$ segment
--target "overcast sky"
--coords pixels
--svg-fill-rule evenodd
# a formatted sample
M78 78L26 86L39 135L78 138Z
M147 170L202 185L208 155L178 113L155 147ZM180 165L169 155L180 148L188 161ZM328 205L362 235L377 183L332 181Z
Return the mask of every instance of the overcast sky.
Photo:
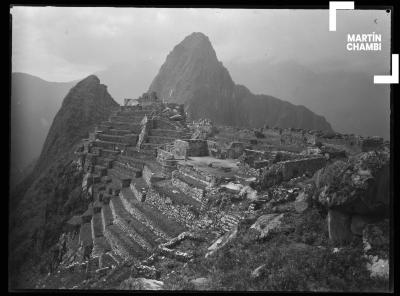
M328 10L266 10L232 9L105 8L35 7L15 7L11 9L12 17L12 70L36 75L50 81L69 81L81 78L117 63L132 63L149 60L161 66L167 55L177 43L192 32L202 32L210 38L218 57L225 65L233 61L246 63L266 59L275 61L290 60L312 67L319 66L328 68L334 65L352 70L365 69L383 74L389 73L390 63L390 14L383 10L371 10L339 11L337 18L337 32L328 32ZM383 41L381 52L347 52L346 47L346 33L373 33L381 33Z

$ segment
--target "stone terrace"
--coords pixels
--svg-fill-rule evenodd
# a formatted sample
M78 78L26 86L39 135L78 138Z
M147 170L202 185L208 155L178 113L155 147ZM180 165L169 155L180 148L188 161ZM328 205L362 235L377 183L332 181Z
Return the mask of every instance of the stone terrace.
M88 139L83 140L83 146L79 153L80 162L86 173L84 180L85 188L91 190L93 199L88 209L82 216L82 221L79 238L81 245L92 247L92 260L98 260L97 267L115 266L130 258L141 258L151 253L153 249L161 243L174 237L186 230L186 226L178 221L167 216L146 200L147 191L154 183L165 179L165 175L161 171L161 166L156 160L157 148L164 144L170 143L179 138L191 137L184 124L169 119L168 108L159 103L131 106L122 106L110 116L109 120L99 124Z

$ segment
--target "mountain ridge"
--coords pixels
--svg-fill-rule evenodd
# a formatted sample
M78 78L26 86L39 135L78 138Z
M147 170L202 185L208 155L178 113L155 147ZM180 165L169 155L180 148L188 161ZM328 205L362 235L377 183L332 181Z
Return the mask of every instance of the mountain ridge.
M15 285L20 286L25 281L19 277L19 268L29 261L33 264L37 264L34 260L42 260L44 253L56 240L60 230L71 215L82 211L87 205L89 201L82 190L82 173L73 160L74 149L81 140L86 137L95 124L107 119L114 108L118 105L109 94L105 85L101 84L99 79L95 75L90 75L75 85L64 98L60 109L55 116L39 158L32 172L23 181L11 197L10 214L10 245L12 253L10 265L13 269Z
M294 103L306 106L312 111L322 115L330 122L334 130L341 133L356 134L366 136L381 136L386 139L390 139L390 89L386 85L373 85L373 76L365 72L334 69L326 72L318 72L310 67L299 64L294 61L275 62L266 59L256 62L239 62L231 61L228 66L235 80L245 84L256 93L267 92L272 95Z

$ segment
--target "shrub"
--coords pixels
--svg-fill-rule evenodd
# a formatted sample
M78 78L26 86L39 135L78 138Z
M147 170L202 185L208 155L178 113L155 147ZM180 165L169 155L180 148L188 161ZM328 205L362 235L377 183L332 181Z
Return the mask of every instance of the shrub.
M328 243L328 233L326 221L320 214L317 209L312 208L296 220L295 230L292 235L292 237L295 241L305 243L311 245L324 245Z

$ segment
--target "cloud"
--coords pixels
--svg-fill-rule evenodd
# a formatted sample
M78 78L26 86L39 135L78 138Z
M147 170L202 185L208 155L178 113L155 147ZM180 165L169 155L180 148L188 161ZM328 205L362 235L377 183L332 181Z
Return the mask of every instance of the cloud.
M343 59L346 65L371 63L378 64L389 59L390 19L384 11L351 11L338 13L338 32L328 32L328 10L262 10L240 9L199 9L141 8L82 7L12 7L13 25L12 59L13 71L27 72L54 81L63 81L77 79L110 66L116 63L127 63L151 59L160 65L173 47L189 34L195 31L204 32L210 39L220 60L225 63L234 60L249 61L257 59L273 58L279 60L293 59L301 63L312 64L325 59ZM363 33L382 32L384 41L383 52L357 55L345 51L345 33L359 31ZM378 17L378 24L373 22Z

